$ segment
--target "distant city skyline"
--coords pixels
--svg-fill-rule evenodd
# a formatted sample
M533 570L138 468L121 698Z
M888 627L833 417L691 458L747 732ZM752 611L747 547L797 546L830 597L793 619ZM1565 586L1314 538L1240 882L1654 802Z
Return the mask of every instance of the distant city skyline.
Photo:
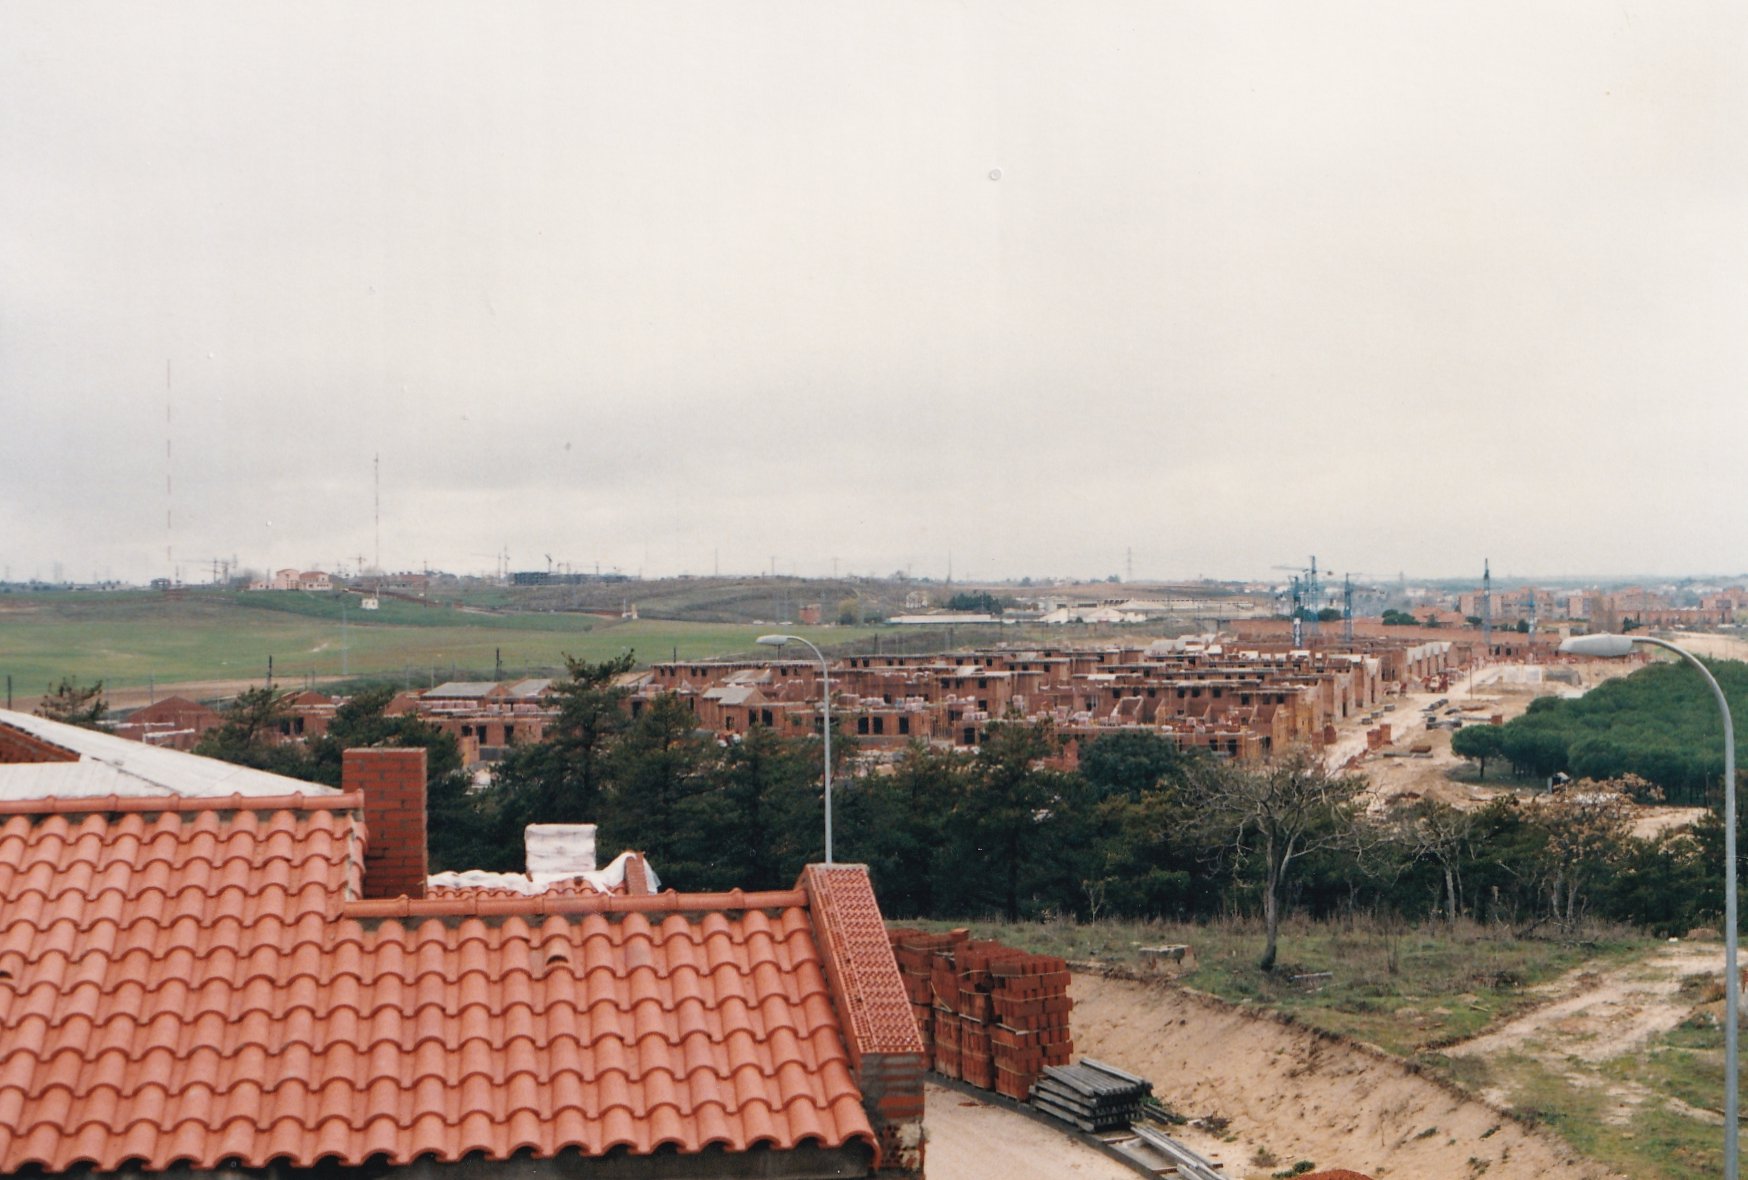
M1617 9L1520 2L1441 6L1013 2L846 4L320 3L262 9L188 0L149 6L18 1L0 20L0 560L14 577L198 578L214 561L327 568L377 554L376 459L383 566L478 571L562 563L635 574L922 572L959 577L1259 578L1316 553L1333 573L1451 578L1491 560L1500 577L1636 570L1648 578L1748 566L1748 468L1738 454L1748 421L1748 152L1742 151L1748 14L1720 3Z
M556 563L552 571L556 579L572 573L589 578L665 581L690 578L747 581L768 578L814 582L867 579L889 581L898 576L932 586L989 584L1048 590L1052 585L1121 586L1265 585L1279 589L1290 585L1294 575L1284 571L1268 571L1251 575L1206 573L1180 578L1125 577L1120 571L1104 574L1066 572L983 575L970 571L954 575L920 569L883 571L873 570L807 571L797 569L683 572L651 575L617 570L567 569ZM542 566L514 567L505 572L429 565L393 568L315 562L267 568L243 562L183 570L178 584L199 587L252 576L266 580L282 570L316 571L354 580L424 574L485 580L507 579L509 575L541 572ZM1519 575L1495 572L1492 580L1495 591L1506 592L1515 587L1560 588L1684 585L1748 586L1748 573L1651 573ZM24 585L34 582L50 585L126 585L146 587L162 579L160 574L130 580L96 568L86 577L62 563L52 563L47 573L0 567L0 584ZM1387 576L1352 575L1354 587L1391 588L1404 579L1409 587L1482 586L1482 575L1401 572ZM1320 575L1319 586L1326 595L1338 595L1346 575L1338 571Z

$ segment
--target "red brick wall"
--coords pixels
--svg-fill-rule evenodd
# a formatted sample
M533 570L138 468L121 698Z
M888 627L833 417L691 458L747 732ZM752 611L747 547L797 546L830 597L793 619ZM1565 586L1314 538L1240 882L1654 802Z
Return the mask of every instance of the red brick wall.
M363 896L368 899L423 898L428 870L426 809L426 752L422 749L372 748L343 751L342 789L363 793L367 835Z
M77 753L8 726L0 725L0 763L24 763L78 761L79 757Z

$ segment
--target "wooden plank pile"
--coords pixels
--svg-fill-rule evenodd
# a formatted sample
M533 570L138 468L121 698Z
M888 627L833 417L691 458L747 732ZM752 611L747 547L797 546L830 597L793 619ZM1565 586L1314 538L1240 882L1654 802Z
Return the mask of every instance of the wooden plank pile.
M944 1075L1024 1101L1038 1075L1049 1065L1065 1065L1071 1059L1069 977L1066 963L1058 957L1029 954L992 941L972 940L963 929L936 936L906 929L891 932L894 951L933 1069Z
M1143 1101L1151 1092L1151 1082L1089 1058L1082 1058L1078 1065L1053 1065L1046 1067L1031 1089L1030 1101L1040 1109L1087 1132L1128 1129L1139 1113Z

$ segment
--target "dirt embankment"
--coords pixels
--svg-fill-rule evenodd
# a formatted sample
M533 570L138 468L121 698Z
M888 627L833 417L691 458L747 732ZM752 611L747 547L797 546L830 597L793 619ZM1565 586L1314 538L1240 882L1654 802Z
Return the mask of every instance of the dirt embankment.
M1346 1167L1377 1177L1534 1177L1538 1180L1613 1180L1618 1174L1580 1157L1556 1137L1519 1124L1494 1107L1419 1072L1386 1054L1170 985L1075 974L1074 1038L1077 1052L1149 1077L1160 1100L1185 1116L1223 1118L1230 1140L1224 1153L1232 1177L1265 1176L1305 1159L1322 1168ZM1257 1159L1282 1161L1269 1166L1252 1166Z

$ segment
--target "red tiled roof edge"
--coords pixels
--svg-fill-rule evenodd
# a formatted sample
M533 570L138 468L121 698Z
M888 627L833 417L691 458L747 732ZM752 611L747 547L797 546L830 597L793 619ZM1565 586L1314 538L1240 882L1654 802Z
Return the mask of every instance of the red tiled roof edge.
M680 893L670 890L655 894L635 895L613 894L537 894L525 897L466 896L419 899L404 898L350 901L341 906L341 916L356 919L380 919L442 917L540 916L603 913L699 913L806 908L810 896L802 889L786 891L709 893Z
M865 865L808 865L798 883L807 895L816 936L825 954L825 966L850 1042L852 1063L863 1053L923 1053L923 1047Z
M286 811L359 810L362 806L362 796L355 793L308 795L297 793L280 796L254 796L238 794L222 796L125 796L59 797L0 801L0 815L69 815L225 811L273 812Z
M809 911L828 986L846 1034L847 1048L866 1111L880 1144L879 1169L923 1174L924 1048L865 865L809 865L798 882L809 897Z

